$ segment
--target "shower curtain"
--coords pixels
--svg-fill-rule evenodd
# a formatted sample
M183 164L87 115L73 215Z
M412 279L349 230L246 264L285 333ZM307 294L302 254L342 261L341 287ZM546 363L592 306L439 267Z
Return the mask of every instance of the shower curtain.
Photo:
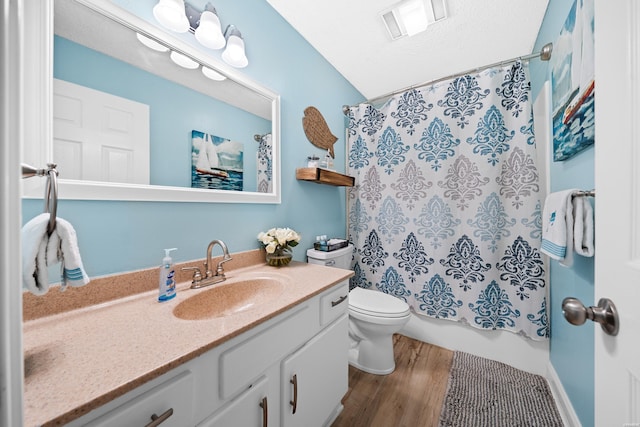
M260 139L257 154L257 192L266 193L272 193L272 138L271 134L264 134Z
M455 78L393 96L380 109L368 104L351 107L348 113L348 173L356 178L356 185L348 191L348 236L354 245L354 277L350 285L376 289L405 300L416 314L461 322L484 330L508 330L536 340L548 339L544 264L539 251L541 236L541 210L527 63L516 62L512 65Z

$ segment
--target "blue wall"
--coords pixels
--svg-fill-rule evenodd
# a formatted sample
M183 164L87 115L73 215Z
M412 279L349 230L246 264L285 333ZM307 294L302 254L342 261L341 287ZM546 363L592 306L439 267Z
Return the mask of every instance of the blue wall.
M295 180L295 169L302 166L309 153L320 151L307 140L302 127L303 110L312 104L322 112L331 130L339 139L335 146L337 170L344 171L345 153L343 104L356 104L365 98L351 85L280 16L264 0L222 1L214 3L224 25L233 23L242 31L250 64L240 72L281 94L282 203L278 205L247 204L135 202L62 200L59 204L58 214L72 223L76 229L85 268L91 277L158 266L164 254L163 248L178 247L173 255L176 262L203 258L208 243L213 239L224 239L232 253L258 248L257 234L269 228L288 226L303 234L301 244L293 250L295 259L305 261L306 248L311 247L316 235L344 236L346 227L345 210L345 189ZM138 15L152 21L151 11L155 0L136 1L119 1L127 7L139 8ZM42 211L42 200L23 200L23 221L27 221ZM220 52L208 51L213 57L220 58ZM191 2L202 7L206 0Z
M586 427L594 425L594 325L591 321L579 327L569 324L563 317L561 306L562 300L569 296L578 298L587 306L594 304L594 258L585 258L575 254L573 267L569 268L563 267L556 261L551 261L550 272L550 320L551 328L550 351L550 360L582 424ZM594 188L594 146L563 162L552 162L550 169L551 192L570 188L589 189ZM546 14L533 51L539 51L545 43L555 41L575 0L550 0ZM545 61L531 61L532 92L536 97L545 82L549 78L550 72Z

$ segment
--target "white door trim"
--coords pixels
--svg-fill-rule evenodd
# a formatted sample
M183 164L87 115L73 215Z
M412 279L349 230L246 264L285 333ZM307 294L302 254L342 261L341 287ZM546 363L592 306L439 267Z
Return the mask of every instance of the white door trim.
M2 64L0 75L0 167L2 171L0 197L0 289L0 425L15 426L23 424L23 374L21 256L20 234L21 224L21 166L21 149L24 136L24 83L28 81L23 54L26 48L24 44L23 31L25 27L23 19L29 15L29 7L26 3L37 3L21 0L11 0L3 3L0 12L0 64Z

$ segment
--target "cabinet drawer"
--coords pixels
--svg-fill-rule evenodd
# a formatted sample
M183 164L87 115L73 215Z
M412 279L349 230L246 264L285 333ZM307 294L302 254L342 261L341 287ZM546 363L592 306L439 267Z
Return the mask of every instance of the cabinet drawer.
M317 323L317 309L312 311L308 304L303 304L289 315L262 332L232 347L221 354L219 367L220 371L220 392L222 400L230 397L248 385L270 366L307 340L311 332L309 326Z
M324 326L336 319L348 310L348 296L349 290L348 281L345 281L329 292L321 297L320 304L320 322L321 326Z
M90 422L86 425L92 427L131 426L147 426L152 420L151 415L161 416L171 409L172 414L162 423L162 427L182 427L193 424L193 374L189 371L185 371L180 374Z

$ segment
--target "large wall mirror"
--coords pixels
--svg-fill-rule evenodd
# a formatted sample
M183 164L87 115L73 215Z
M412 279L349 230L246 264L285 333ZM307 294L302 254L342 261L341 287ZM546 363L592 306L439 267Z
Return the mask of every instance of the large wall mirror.
M46 73L42 87L46 90L26 97L34 102L40 98L46 123L39 135L27 139L24 161L39 168L50 161L59 165L59 198L66 199L270 203L280 203L280 100L277 94L246 77L241 73L211 57L185 40L169 34L106 0L54 0L53 5L46 5L42 15L45 24L39 47L46 51L41 64ZM42 197L41 188L25 182L25 197ZM181 59L186 67L177 64Z

